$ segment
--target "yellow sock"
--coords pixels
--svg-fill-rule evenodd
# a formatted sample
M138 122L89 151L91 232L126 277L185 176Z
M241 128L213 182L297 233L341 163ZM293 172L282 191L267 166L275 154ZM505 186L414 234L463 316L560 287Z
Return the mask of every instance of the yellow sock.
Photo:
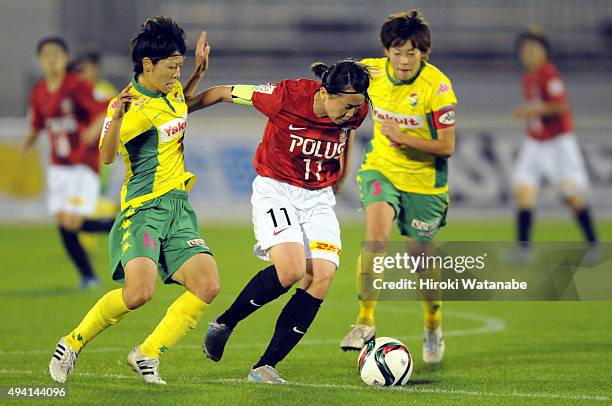
M384 253L375 253L364 250L362 252L358 257L356 269L357 283L357 294L359 301L359 314L357 320L357 324L363 324L369 326L375 326L375 310L377 303L377 296L373 297L372 281L376 275L376 277L382 277L382 274L375 275L372 270L373 257L384 255ZM363 300L364 296L367 296L368 300ZM362 263L367 264L362 269Z
M167 349L171 348L179 342L186 334L191 329L195 328L200 317L208 305L190 292L188 290L176 300L168 309L165 316L160 322L155 329L145 340L141 345L140 350L142 354L148 357L159 358Z
M441 313L441 301L422 301L423 310L424 326L425 330L430 331L434 331L440 327L442 318Z
M78 352L90 341L98 334L108 327L117 323L130 311L127 307L123 298L122 289L115 289L105 294L89 311L78 326L67 336L65 340L68 345Z

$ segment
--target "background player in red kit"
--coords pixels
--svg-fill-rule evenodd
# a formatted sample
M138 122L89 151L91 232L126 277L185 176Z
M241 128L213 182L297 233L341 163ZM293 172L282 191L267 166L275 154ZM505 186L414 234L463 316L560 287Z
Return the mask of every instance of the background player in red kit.
M99 157L97 145L106 109L105 103L97 101L94 96L94 85L67 70L69 59L68 51L65 41L57 36L41 39L37 47L38 60L44 76L43 80L36 84L31 93L30 107L31 129L19 151L24 155L31 147L42 130L48 134L51 151L51 161L47 172L48 204L49 211L54 216L59 227L63 243L68 253L81 275L81 287L92 287L98 285L98 280L94 274L87 254L78 238L78 231L99 232L108 232L112 226L114 219L85 220L86 216L91 215L95 209L99 193Z
M332 65L314 64L311 68L321 81L305 79L283 81L273 84L254 86L222 86L209 89L196 96L201 99L191 110L195 110L221 101L252 105L269 118L254 160L257 176L253 182L252 207L253 221L257 243L254 250L256 255L273 263L253 277L228 309L210 324L204 343L205 354L216 362L221 359L226 342L237 324L260 307L284 294L294 283L301 281L300 286L281 312L272 338L264 354L251 370L248 376L249 381L267 383L285 383L274 367L297 345L312 323L327 292L339 263L341 246L339 225L334 212L335 200L333 188L339 186L346 175L349 152L355 129L360 126L367 114L369 75L366 67L349 59Z
M572 208L586 240L592 245L596 242L596 236L589 208L586 203L585 197L589 184L585 166L574 132L574 126L565 86L556 67L549 61L550 47L549 42L543 34L535 30L520 34L517 39L516 49L525 71L522 79L525 104L513 111L514 119L526 119L528 136L521 145L514 176L515 192L518 205L517 224L517 238L523 249L523 254L529 255L529 245L534 205L540 182L545 179L560 192L565 202Z

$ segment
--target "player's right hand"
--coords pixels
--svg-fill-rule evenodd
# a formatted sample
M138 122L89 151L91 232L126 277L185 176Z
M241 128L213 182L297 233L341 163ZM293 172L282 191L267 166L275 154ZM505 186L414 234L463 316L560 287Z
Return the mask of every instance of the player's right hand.
M116 99L115 104L115 110L112 118L118 119L122 118L129 109L131 105L132 100L139 98L137 95L132 94L129 92L132 86L130 82L127 87L123 89Z

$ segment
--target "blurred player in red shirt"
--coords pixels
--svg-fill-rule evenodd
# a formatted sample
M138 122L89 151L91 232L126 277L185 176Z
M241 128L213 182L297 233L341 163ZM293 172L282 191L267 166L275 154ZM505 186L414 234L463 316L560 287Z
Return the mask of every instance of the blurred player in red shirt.
M94 85L67 70L69 59L68 49L64 39L57 37L43 38L38 44L37 49L38 62L45 78L32 88L30 103L30 121L31 129L21 148L21 153L25 154L32 146L41 132L45 132L49 138L51 158L47 174L48 208L58 224L63 243L68 253L81 275L81 287L94 287L98 285L98 280L93 271L88 255L78 239L78 231L99 232L109 232L115 219L86 220L85 217L92 214L95 209L99 194L99 162L98 141L107 105L94 97Z
M550 61L550 46L546 37L541 33L534 30L519 34L516 43L516 50L525 71L522 80L525 104L515 109L513 113L513 118L526 120L528 137L526 137L520 149L514 175L515 193L518 205L517 224L517 238L525 255L529 255L529 242L531 238L532 214L539 186L544 179L559 191L564 201L573 211L586 240L593 246L597 240L590 211L585 198L589 185L588 177L583 159L574 131L574 125L565 86L557 69Z
M204 343L206 355L215 361L220 361L226 343L237 324L258 309L288 291L292 285L299 282L300 286L279 315L273 336L264 354L249 372L248 381L263 383L285 383L275 368L299 342L313 321L329 288L339 263L341 248L339 224L335 214L335 192L346 177L349 152L355 129L361 125L368 113L368 97L369 74L365 66L351 60L344 60L328 66L318 62L310 68L320 80L301 79L256 86L248 85L221 86L208 89L195 97L200 100L189 108L193 111L222 101L253 106L268 118L263 137L255 153L254 165L258 175L253 182L252 211L256 242L254 249L255 256L273 263L252 278L227 310L210 324Z

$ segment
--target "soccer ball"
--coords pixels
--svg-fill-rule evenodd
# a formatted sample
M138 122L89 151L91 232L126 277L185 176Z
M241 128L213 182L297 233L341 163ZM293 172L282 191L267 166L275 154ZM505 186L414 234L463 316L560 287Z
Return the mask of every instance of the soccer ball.
M362 381L371 386L388 386L405 385L408 381L411 375L413 368L413 361L411 353L403 343L396 339L388 337L381 337L373 340L366 344L361 351L358 360L358 368Z

